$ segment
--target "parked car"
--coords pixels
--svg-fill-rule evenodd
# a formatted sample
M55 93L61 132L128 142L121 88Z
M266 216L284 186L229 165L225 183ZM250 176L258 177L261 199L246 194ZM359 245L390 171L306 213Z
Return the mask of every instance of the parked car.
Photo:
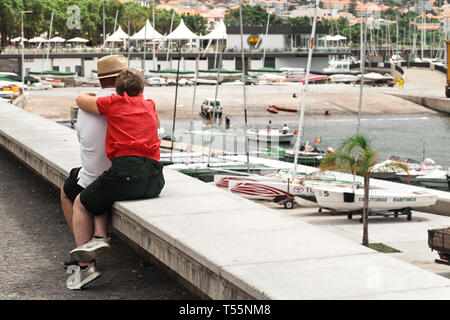
M194 82L190 80L183 78L182 78L178 80L179 87L180 86L189 86L193 84ZM168 79L167 81L167 85L171 86L175 86L176 84L176 79Z
M153 78L147 78L147 84L150 86L160 86L167 85L167 84L164 78L151 77Z
M221 101L217 99L216 101L212 98L207 98L209 99L204 99L204 100L201 105L201 114L205 116L205 117L209 119L210 117L210 112L211 114L214 112L216 116L216 117L221 118L222 116L222 108ZM214 109L215 106L215 111Z

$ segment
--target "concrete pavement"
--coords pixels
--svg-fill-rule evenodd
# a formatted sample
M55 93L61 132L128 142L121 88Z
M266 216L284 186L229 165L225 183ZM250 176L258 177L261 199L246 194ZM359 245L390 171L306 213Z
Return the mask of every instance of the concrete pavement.
M436 251L432 252L428 245L428 237L427 230L446 227L450 226L450 217L417 211L413 211L411 221L407 221L405 216L399 216L398 218L390 217L373 216L369 217L369 243L382 243L402 252L386 254L392 257L404 261L439 275L450 279L450 266L435 263L434 259L439 258ZM348 219L346 214L339 214L332 216L326 209L319 213L317 208L302 208L296 205L294 209L288 210L277 204L270 202L264 202L265 205L286 215L309 223L321 228L338 236L358 243L362 243L362 225L359 221L359 216L354 216L352 220Z

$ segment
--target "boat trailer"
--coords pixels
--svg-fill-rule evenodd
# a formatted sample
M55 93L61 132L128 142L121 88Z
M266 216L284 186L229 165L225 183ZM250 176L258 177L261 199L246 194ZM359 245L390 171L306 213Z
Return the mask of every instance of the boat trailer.
M436 250L440 258L441 259L435 259L435 262L441 264L450 265L450 227L445 228L435 229L428 230L428 244L432 251Z
M408 221L411 221L412 217L412 208L408 207L407 208L388 210L373 210L369 209L368 216L381 216L386 217L393 216L397 218L402 215L406 215ZM340 211L328 209L331 210L331 215L335 215L338 213L346 213L349 220L353 219L353 215L361 215L360 219L358 220L362 223L363 222L363 218L362 217L364 210L362 209L357 210L353 211ZM319 212L322 212L322 208L319 208Z
M274 198L273 200L274 202L284 206L285 209L291 209L294 207L295 201L294 197L288 195L286 196L279 196Z

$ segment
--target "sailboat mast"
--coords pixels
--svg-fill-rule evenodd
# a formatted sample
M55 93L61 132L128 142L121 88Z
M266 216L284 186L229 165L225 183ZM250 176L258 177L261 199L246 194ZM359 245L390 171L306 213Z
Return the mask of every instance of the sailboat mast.
M171 22L169 35L170 34L172 33L173 25L174 15L175 11L173 9L172 13ZM167 54L166 58L167 62L169 60L170 46L170 40L168 40Z
M212 143L213 145L214 130L216 119L216 114L217 102L218 90L220 79L220 75L222 60L223 48L221 45L221 50L220 52L218 69L217 74L217 79L215 91L214 101L212 117L212 128L210 137L210 142L208 156L208 160L207 165L209 166L210 162ZM219 40L218 43L219 45Z
M147 34L147 21L149 20L146 20L145 25L144 34L145 32L144 38L144 42L143 59L143 71L145 74L146 66L146 56Z
M171 156L170 158L172 162L173 154L173 148L175 137L175 132L176 112L177 102L179 79L179 74L181 55L181 48L179 42L178 45L178 54L177 71L176 78L175 97L174 107L173 122L171 138Z
M268 32L270 19L270 13L268 10L268 14L266 27L266 31L264 44L263 55L263 69L265 66L265 59L267 43Z
M54 10L52 10L51 21L50 26L49 37L49 41L47 47L47 60L49 59L50 45L50 41L52 33L53 20L54 14ZM42 69L41 71L43 71Z
M424 19L425 15L425 12L423 12L422 15L422 24L421 41L421 59L423 62L424 56L424 44L425 36L424 38L425 24Z
M106 34L105 17L105 0L103 0L103 47L105 46L106 42Z
M295 145L295 151L293 175L293 180L295 179L297 170L298 155L300 144L303 138L304 124L304 117L307 99L307 92L309 81L311 65L312 58L312 54L314 46L316 28L317 20L317 16L320 0L316 0L315 4L314 17L310 39L310 43L308 52L307 69L306 67L305 81L303 86L301 110L300 114L297 138Z
M244 124L245 144L245 148L247 159L247 169L249 173L250 171L249 160L249 143L247 135L248 126L247 113L246 90L246 72L245 59L243 39L243 29L242 6L242 0L240 0L239 15L240 13L240 29L241 51L242 72L243 92L244 114ZM320 0L316 0L317 2Z
M116 10L115 20L114 25L113 34L115 33L117 24L118 14L118 12L120 11ZM113 54L114 40L114 38L112 42L111 40L111 55Z
M128 64L128 68L130 65L130 39L128 36L127 42L128 56L127 62ZM128 20L128 35L132 34L131 33L131 22L132 21Z
M399 46L399 29L398 20L399 18L397 14L396 17L396 50L398 54Z
M152 58L153 64L153 70L156 70L156 61L155 42L155 27L156 29L155 20L155 1L153 0L152 3L152 25L153 29L152 33L152 48L153 54ZM145 70L144 71L145 73Z
M360 86L359 105L358 110L357 131L358 134L360 131L360 122L362 106L363 89L364 83L365 60L365 31L363 30L367 30L367 22L366 20L365 28L363 28L363 11L361 11L361 31L360 42L361 40L360 49L360 72L361 70ZM367 11L366 13L366 19L367 17Z

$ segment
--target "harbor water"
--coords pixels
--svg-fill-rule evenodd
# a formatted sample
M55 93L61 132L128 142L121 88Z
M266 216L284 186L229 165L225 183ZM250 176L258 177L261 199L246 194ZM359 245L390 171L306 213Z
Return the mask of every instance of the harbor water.
M382 162L392 156L399 156L414 159L420 161L424 158L430 158L445 169L450 168L450 117L427 115L380 115L368 116L361 116L361 133L365 134L372 142L373 148L378 152L378 162ZM198 145L209 146L212 140L211 149L226 150L232 154L236 149L241 154L245 152L244 118L231 118L231 125L229 129L225 129L224 116L220 123L215 125L213 139L211 139L211 125L209 120L194 120L193 125L194 130L189 130L192 126L191 119L177 119L175 125L175 141L182 141L188 144L192 143ZM321 143L317 144L318 149L326 151L329 146L336 150L344 140L356 133L357 123L357 116L314 116L305 118L305 126L303 140L312 144L316 138L321 137ZM292 131L298 129L298 115L294 114L290 117L278 117L274 119L268 117L248 119L248 128L267 128L269 120L272 120L272 128L281 128L286 123ZM255 151L264 149L266 143L258 143L251 141L248 148L254 155ZM165 128L166 134L171 135L173 123L171 119L161 120L161 125ZM290 144L281 144L280 147L293 148L295 141L295 137Z

